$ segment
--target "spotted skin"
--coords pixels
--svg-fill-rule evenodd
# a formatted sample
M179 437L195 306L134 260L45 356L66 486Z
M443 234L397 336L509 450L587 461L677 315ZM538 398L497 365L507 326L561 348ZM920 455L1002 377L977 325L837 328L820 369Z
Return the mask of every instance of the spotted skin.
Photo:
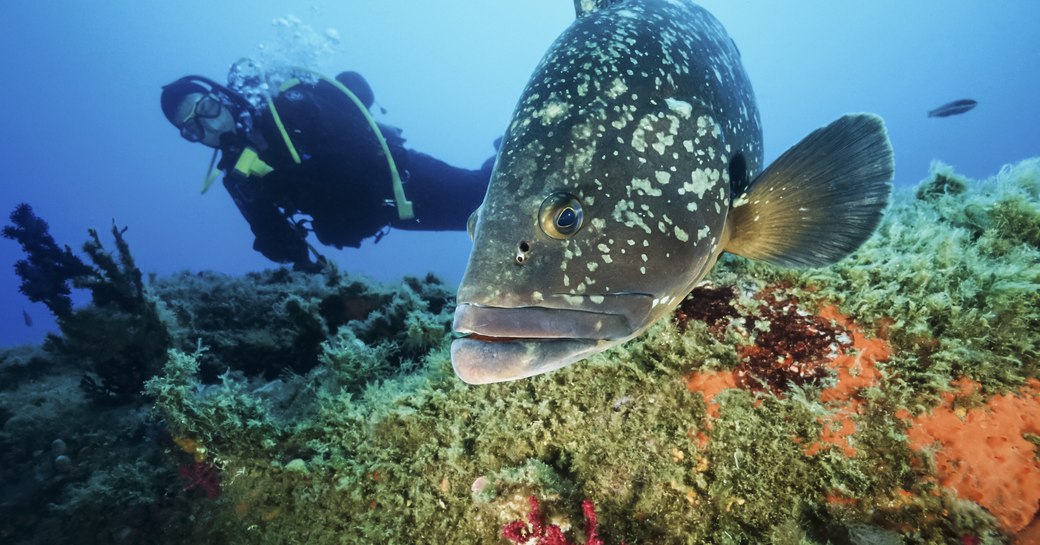
M455 340L451 351L456 374L470 384L517 379L561 367L638 335L675 307L712 266L725 244L731 197L730 162L739 153L745 176L752 177L762 169L762 139L758 110L738 51L720 23L703 8L681 0L625 0L602 7L590 6L551 46L521 96L505 136L485 199L476 216L473 251L458 294L455 330L469 337ZM572 195L582 204L582 226L572 237L561 240L548 236L539 223L539 210L547 196L557 191Z

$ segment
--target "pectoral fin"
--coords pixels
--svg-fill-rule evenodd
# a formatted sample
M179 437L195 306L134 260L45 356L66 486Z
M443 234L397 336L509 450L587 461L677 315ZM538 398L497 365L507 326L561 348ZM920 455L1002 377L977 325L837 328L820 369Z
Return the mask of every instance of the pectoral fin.
M875 230L889 201L894 170L893 152L881 117L870 114L849 114L813 132L786 152L749 184L748 188L734 198L728 220L729 239L724 251L784 266L824 266L834 263L857 249Z

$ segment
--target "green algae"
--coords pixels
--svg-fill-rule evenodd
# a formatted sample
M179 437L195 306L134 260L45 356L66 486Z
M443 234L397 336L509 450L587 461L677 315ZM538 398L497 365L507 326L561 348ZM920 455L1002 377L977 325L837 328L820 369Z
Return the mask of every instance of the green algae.
M243 527L243 542L265 541L264 535L305 537L309 542L496 543L501 525L523 517L526 496L539 496L553 519L577 527L581 498L594 499L607 541L637 543L748 543L767 535L770 543L885 542L943 543L970 534L989 542L1000 535L994 520L979 508L935 491L905 440L905 423L893 416L899 408L924 409L958 376L972 377L990 392L1007 392L1039 373L1036 357L1040 277L1035 240L1037 162L1025 162L985 182L966 181L942 167L915 192L903 191L876 236L850 258L825 270L782 271L734 259L726 259L710 280L741 288L786 282L790 293L815 304L835 303L869 329L886 328L895 353L882 367L885 379L864 393L864 409L856 417L855 458L831 448L809 456L803 446L821 439L821 423L832 409L818 400L819 387L798 388L783 396L730 389L721 396L718 418L708 418L703 396L686 388L691 371L734 368L739 336L731 331L721 342L696 323L684 329L662 322L642 339L562 371L514 383L468 387L453 378L447 353L438 349L409 370L388 363L383 345L361 342L354 333L340 333L323 346L322 365L285 386L313 399L271 433L273 448L237 428L177 417L179 407L159 398L158 409L183 425L179 432L202 438L224 437L224 445L254 444L251 450L213 447L226 473L241 475L227 495L250 498L258 515L216 514L198 527L200 534L232 521ZM306 460L306 479L293 478L285 462ZM412 334L431 347L440 335ZM910 490L916 499L900 502L898 490ZM244 394L224 383L227 398ZM241 400L242 420L253 405ZM202 402L189 395L186 406Z
M350 330L364 344L388 343L392 353L389 359L394 367L416 359L445 338L451 318L447 303L453 296L451 291L434 277L404 279L400 286L379 286L358 278L346 276L334 269L323 275L302 275L282 269L247 274L243 279L210 272L183 273L154 281L150 287L162 304L177 349L191 352L199 341L207 348L198 357L204 381L211 382L228 369L273 380L286 371L305 373L321 362L323 344L350 322Z
M828 269L810 275L810 281L826 284L822 296L843 302L843 307L863 322L877 324L890 319L890 337L899 352L888 365L889 371L902 377L912 386L936 391L945 387L950 377L967 376L981 383L987 391L1006 392L1022 385L1025 379L1040 375L1040 247L1035 244L1036 223L1040 209L1040 161L1029 160L1007 168L991 179L972 183L964 193L927 200L898 200L876 235L853 256ZM937 165L933 179L949 177L948 168Z

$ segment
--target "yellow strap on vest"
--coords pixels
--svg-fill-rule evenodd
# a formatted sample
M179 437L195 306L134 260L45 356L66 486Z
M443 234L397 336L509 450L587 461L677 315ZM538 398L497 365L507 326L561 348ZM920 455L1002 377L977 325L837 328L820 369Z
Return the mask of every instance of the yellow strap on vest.
M220 170L214 168L217 160L217 155L219 151L219 148L215 148L200 193L205 194L210 188L220 173Z
M273 168L260 159L256 152L253 148L245 148L234 166L234 170L246 177L256 176L257 177L262 177L273 171Z
M401 178L395 162L390 152L389 146L377 123L372 117L364 103L351 91L338 81L305 69L296 69L308 72L333 86L345 94L358 108L372 129L379 143L386 158L392 181L394 197L399 219L407 220L415 218L412 202L407 199ZM287 146L296 162L300 162L297 154L273 104L273 100L268 100L269 108ZM298 79L294 78L286 81L279 90L283 91L299 83Z
M351 91L339 81L318 75L324 80L338 89L354 102L372 129L378 140L386 157L392 180L393 188L399 219L405 220L414 219L413 205L406 197L401 179L387 142L378 125L362 101Z
M273 102L273 97L268 99L268 108L283 140L295 163L300 164L301 160L288 134ZM291 86L296 85L299 81L295 78L287 81L282 85L280 90L283 91Z

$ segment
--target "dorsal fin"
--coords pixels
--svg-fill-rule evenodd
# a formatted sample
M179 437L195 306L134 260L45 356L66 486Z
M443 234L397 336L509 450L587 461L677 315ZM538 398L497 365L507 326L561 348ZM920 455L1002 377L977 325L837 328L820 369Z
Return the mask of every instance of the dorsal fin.
M573 0L576 14L576 18L580 18L596 10L604 8L621 1L622 0Z

